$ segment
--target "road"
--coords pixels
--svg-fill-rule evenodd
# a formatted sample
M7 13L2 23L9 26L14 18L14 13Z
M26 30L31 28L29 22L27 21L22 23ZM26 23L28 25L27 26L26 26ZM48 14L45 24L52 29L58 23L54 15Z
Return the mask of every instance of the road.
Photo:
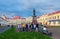
M0 33L2 33L7 30L8 30L9 27L7 26L2 26L4 27L0 27Z
M60 39L60 27L52 27L54 28L50 27L52 28L48 28L48 31L53 33L52 36L53 34L52 38L55 39Z

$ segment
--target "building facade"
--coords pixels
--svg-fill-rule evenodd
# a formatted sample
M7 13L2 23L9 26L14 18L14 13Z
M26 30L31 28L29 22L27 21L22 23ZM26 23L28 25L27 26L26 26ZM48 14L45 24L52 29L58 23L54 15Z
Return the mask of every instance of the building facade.
M41 16L37 19L39 23L40 23L50 26L60 26L60 11L56 11L58 12L49 13L51 14L46 14Z
M31 16L27 17L26 18L26 23L32 23L33 17Z
M40 24L44 25L44 24L48 26L60 26L60 11L56 11L58 12L54 12L49 14L45 14L41 16L37 17L37 22ZM15 24L13 25L24 23L32 23L33 19L33 17L31 16L25 18L19 17L21 16L16 16L12 18L7 18L4 16L1 17L4 19L4 20L6 24Z

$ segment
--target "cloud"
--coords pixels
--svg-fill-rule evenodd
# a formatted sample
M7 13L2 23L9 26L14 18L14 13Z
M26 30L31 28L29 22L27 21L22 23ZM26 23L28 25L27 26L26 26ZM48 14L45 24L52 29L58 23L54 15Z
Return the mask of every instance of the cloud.
M41 15L55 11L56 11L60 10L60 0L0 0L0 11L4 12L12 12L11 13L12 14L11 15L15 16L13 15L19 15L20 14L21 16L25 16L32 15L32 11L34 7L37 11L37 13L40 13L36 15ZM9 13L6 15L10 14ZM19 14L17 14L18 12ZM4 13L3 12L3 14L4 14ZM21 13L22 13L22 14L21 15ZM24 14L25 13L27 14ZM29 13L31 14L28 14Z
M50 1L45 1L43 5L42 5L37 9L40 13L44 14L56 11L60 10L60 5L58 4L60 4L59 0L48 0Z
M0 12L0 16L6 16L7 18L11 18L17 15L14 13L4 12Z

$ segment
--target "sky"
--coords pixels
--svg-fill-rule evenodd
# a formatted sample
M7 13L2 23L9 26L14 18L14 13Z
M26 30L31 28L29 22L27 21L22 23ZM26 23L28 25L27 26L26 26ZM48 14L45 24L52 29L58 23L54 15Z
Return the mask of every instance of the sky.
M43 15L44 14L48 14L55 11L59 11L60 9L60 0L0 0L0 16L5 15L7 17L19 16L24 17L33 16L33 11L34 7L36 11L36 15L39 16Z

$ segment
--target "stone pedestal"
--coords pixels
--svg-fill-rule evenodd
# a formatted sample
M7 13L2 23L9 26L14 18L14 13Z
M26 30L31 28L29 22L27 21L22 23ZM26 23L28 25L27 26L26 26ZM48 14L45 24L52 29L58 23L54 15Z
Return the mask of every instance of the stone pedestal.
M33 21L32 21L35 25L37 22L37 18L35 8L33 11Z

